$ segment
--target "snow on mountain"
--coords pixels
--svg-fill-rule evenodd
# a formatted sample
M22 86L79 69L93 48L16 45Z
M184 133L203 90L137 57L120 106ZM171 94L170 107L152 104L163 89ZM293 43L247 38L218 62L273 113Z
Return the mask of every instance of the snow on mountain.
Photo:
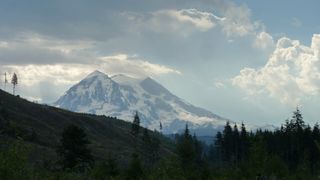
M158 129L161 121L163 128L163 134L176 133L182 131L187 123L192 131L196 132L199 135L211 135L224 126L227 120L202 108L196 107L174 95L161 85L149 77L140 79L123 75L116 75L111 77L99 71L95 71L77 84L72 87L61 97L55 102L55 106L77 112L91 113L100 115L115 116L122 120L132 121L134 113L138 110L142 125L151 129Z

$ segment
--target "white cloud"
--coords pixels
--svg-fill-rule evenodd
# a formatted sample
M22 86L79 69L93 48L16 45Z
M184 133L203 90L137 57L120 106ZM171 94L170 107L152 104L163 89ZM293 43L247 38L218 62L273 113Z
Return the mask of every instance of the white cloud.
M174 34L185 37L195 32L204 32L208 31L218 25L219 22L224 19L209 12L202 11L195 9L163 9L148 13L125 12L121 14L126 17L131 23L131 27L134 27L134 33L141 32L142 29L150 30L157 33Z
M138 76L142 77L149 76L154 76L164 74L174 73L175 74L181 74L181 72L177 70L167 67L163 65L151 63L148 61L139 59L133 56L131 57L125 54L117 54L119 55L101 57L101 62L99 62L101 68L106 72L108 72L112 74L127 74L133 76Z
M274 42L273 37L269 34L263 31L264 32L259 33L256 37L255 42L254 40L253 46L257 48L265 49L265 50L274 48Z
M225 18L222 22L222 29L225 34L230 37L240 36L241 37L249 34L254 32L260 25L258 22L252 22L250 18L251 14L250 9L245 6L236 6L235 4L231 3L227 6L227 7L223 13L223 15Z
M33 86L38 83L43 81L47 81L55 85L63 84L72 85L91 72L98 69L110 75L117 74L127 74L133 76L145 77L148 76L155 76L159 75L172 73L177 74L181 74L181 72L163 65L151 63L145 60L138 59L133 56L131 57L125 54L120 54L111 56L97 57L91 65L85 64L65 64L43 65L37 65L33 64L24 66L16 65L10 65L2 66L0 69L1 72L8 72L11 76L15 71L19 76L20 84L27 86Z
M222 20L222 18L220 18L211 13L197 10L198 9L182 9L180 10L161 10L153 13L154 16L152 20L155 24L159 24L164 25L167 23L163 22L164 21L171 19L171 21L177 21L169 23L167 24L172 27L169 27L177 30L181 28L177 27L182 24L187 25L192 25L192 26L200 31L206 31L216 26L217 21Z
M45 99L46 97L42 97L40 93L36 89L38 88L43 89L47 89L49 85L53 88L64 87L58 90L62 91L61 89L68 87L76 83L93 71L97 69L110 75L119 74L126 74L137 77L156 76L173 73L174 74L181 74L181 72L163 65L152 63L148 61L139 59L135 56L129 56L125 54L117 54L117 55L93 58L91 64L71 63L48 64L40 65L33 64L25 65L6 65L0 67L0 73L7 72L9 77L10 78L14 72L18 74L20 91L26 97L33 97L30 99ZM57 93L53 89L45 93L47 97L56 96ZM55 94L50 94L49 92L53 93Z
M94 70L92 67L87 67L86 65L76 64L60 64L56 65L32 65L20 66L14 65L4 66L0 69L2 72L4 71L9 73L9 76L16 72L19 78L19 84L22 84L24 86L33 86L41 82L46 81L51 83L54 85L65 84L69 85L75 83L87 74L88 74Z
M132 76L157 76L170 73L177 74L181 74L181 72L163 65L152 63L147 60L142 59L135 55L131 56L124 54L118 54L103 57L96 55L94 51L86 51L94 47L94 43L85 41L69 41L52 38L30 33L21 34L9 41L0 41L0 74L7 72L11 76L14 72L18 74L19 80L19 87L23 96L32 99L41 99L45 101L49 98L51 100L62 94L62 91L74 84L96 69L105 72L110 75L119 73L128 74Z
M276 48L265 66L259 69L246 68L240 71L240 74L232 79L233 84L238 86L251 94L261 93L264 92L268 93L272 96L278 98L282 103L289 104L296 106L304 96L311 96L319 94L320 88L320 60L319 56L320 46L320 34L314 34L312 38L311 47L302 45L299 41L284 37L278 40Z
M210 30L214 28L219 28L223 34L229 37L242 37L247 35L254 34L264 28L263 27L262 23L257 21L253 22L251 20L251 13L249 9L245 6L238 6L230 2L224 9L221 14L222 17L217 16L214 12L203 11L196 9L164 9L153 12L151 14L135 13L130 12L123 13L130 21L134 22L134 26L146 28L153 30L154 32L165 33L175 33L181 35L186 36L193 32L205 32Z

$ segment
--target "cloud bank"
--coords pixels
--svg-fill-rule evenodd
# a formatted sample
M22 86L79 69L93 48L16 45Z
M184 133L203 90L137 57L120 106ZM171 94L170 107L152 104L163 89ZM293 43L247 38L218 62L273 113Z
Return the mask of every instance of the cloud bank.
M251 94L267 93L271 96L279 99L282 103L289 104L294 106L298 105L302 98L306 96L311 96L318 95L320 91L320 34L314 34L312 38L310 47L302 44L297 40L293 40L286 37L280 38L277 43L274 51L265 66L259 69L245 68L240 71L240 74L232 79L232 83L238 86Z

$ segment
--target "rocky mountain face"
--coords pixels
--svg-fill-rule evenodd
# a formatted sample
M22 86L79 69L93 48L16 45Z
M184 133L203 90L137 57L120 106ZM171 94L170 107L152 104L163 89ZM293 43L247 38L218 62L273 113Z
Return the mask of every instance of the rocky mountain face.
M163 128L161 132L168 134L180 132L184 129L187 123L189 128L198 135L212 135L223 127L228 120L209 111L192 105L174 95L160 84L150 78L137 79L123 75L118 75L110 77L102 72L95 71L77 84L72 87L61 97L54 103L55 106L77 112L89 113L99 115L114 116L127 121L132 121L135 112L138 111L141 121L141 125L150 129L159 129L161 123Z

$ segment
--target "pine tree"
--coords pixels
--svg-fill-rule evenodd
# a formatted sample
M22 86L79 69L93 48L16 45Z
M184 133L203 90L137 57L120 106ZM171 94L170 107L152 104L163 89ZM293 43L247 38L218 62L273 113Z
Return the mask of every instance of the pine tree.
M304 127L305 129L305 123L304 123L302 115L298 107L297 106L296 111L293 112L293 116L292 117L291 122L293 126L295 131L302 130Z
M136 137L139 133L140 127L140 119L138 113L139 112L136 112L134 118L132 125L132 132Z
M15 90L18 83L18 78L16 74L17 73L14 73L12 78L11 82L13 86L13 95L15 95Z
M161 121L159 125L160 127L159 126L160 132L162 132L162 128L163 128Z
M249 141L248 138L249 140L248 134L245 127L244 123L241 124L240 140L240 159L242 160L246 158L248 154L249 145Z
M233 159L237 165L239 158L239 149L240 137L238 129L237 124L235 124L233 130L233 144L232 142L233 147L233 151L232 153Z
M191 135L190 134L189 129L187 123L185 129L183 136L178 140L178 144L177 146L178 150L178 154L182 165L185 169L187 169L193 166L193 164L195 157L195 150L193 140Z
M7 75L6 71L4 74L4 91L6 91L6 86L8 82Z
M221 132L218 132L216 135L214 144L215 146L216 151L217 155L217 156L219 163L223 160L222 157L224 154L223 146L224 142L223 141L223 137ZM213 149L211 153L215 152L213 151ZM211 156L213 156L212 154Z
M92 154L91 156L91 151L88 147L89 142L86 135L85 131L77 126L73 125L69 125L64 129L57 152L60 156L61 160L61 163L64 169L74 170L82 172L84 171L92 165L93 159Z
M226 161L230 161L232 156L233 138L233 134L232 129L229 122L227 122L224 128L223 133L223 144L222 148L224 153L224 157Z

